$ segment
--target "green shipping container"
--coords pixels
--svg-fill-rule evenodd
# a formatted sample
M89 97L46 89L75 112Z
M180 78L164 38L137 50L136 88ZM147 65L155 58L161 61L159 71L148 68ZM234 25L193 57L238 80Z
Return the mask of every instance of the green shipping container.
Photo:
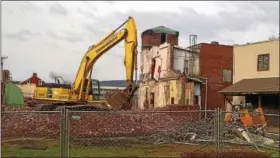
M20 106L24 106L24 96L20 88L16 86L17 85L11 83L7 83L5 89L5 104L7 105L19 107Z

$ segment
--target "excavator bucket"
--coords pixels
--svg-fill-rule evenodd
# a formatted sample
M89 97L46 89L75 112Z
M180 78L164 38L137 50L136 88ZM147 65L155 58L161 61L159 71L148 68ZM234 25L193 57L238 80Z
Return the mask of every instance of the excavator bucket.
M136 88L135 86L131 92L126 91L128 90L127 89L123 90L121 90L110 92L105 93L104 96L108 103L113 109L118 110L131 110L133 104L131 99L134 93L138 88L137 85Z
M104 94L104 96L109 105L115 110L130 110L132 106L132 105L129 99L129 94L125 91L115 91L111 92L108 92Z

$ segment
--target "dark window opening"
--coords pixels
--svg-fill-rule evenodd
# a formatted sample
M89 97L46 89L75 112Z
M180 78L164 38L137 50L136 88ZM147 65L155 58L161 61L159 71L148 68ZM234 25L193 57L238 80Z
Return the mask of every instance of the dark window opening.
M167 35L165 33L161 33L161 44L165 43L166 41L167 43L167 38L166 40Z
M150 93L150 102L151 108L154 108L154 93Z
M199 103L198 104L199 98L198 94L197 96L196 94L194 97L194 105L198 105Z
M265 71L269 70L269 54L260 54L262 55L258 55L258 66L257 64L258 71Z
M173 106L174 102L174 97L172 97L171 99L171 103Z
M151 79L154 79L154 75L155 71L156 60L154 59L152 59L151 72Z

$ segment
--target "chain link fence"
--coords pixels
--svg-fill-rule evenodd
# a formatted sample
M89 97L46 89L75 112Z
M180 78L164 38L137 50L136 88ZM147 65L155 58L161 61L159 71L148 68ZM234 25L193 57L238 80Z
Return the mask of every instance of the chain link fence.
M2 157L98 157L110 157L114 156L127 157L220 157L233 155L242 157L251 156L270 156L276 152L279 152L277 144L279 144L279 115L275 114L264 114L266 121L265 128L265 136L260 132L256 134L252 129L236 124L228 125L225 121L227 112L218 109L204 111L200 110L182 111L115 111L111 112L93 111L69 111L65 108L60 111L45 112L39 111L2 111L1 131L2 137L1 148ZM252 140L248 142L243 131L247 132L247 136Z
M119 112L81 112L69 111L69 141L70 143L69 156L78 156L76 148L90 148L94 150L93 155L82 155L85 156L141 156L176 156L185 146L194 145L192 150L206 150L209 143L214 140L214 121L211 119L200 119L201 115L205 111L191 111L187 112L183 111L165 111ZM179 149L170 150L170 152L166 154L166 149L177 148ZM214 117L214 111L207 111ZM204 147L200 147L200 145L204 145Z
M60 124L61 112L59 111L52 112L46 111L1 111L1 156L4 157L42 157L46 156L58 157L60 156L60 146L64 146L60 142Z

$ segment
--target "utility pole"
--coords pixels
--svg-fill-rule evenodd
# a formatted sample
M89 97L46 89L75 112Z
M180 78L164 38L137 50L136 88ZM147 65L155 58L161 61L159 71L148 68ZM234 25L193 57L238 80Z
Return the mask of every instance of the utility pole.
M3 76L2 78L3 72L3 68L4 62L3 61L9 57L6 56L2 56L1 59L1 82L2 80Z

